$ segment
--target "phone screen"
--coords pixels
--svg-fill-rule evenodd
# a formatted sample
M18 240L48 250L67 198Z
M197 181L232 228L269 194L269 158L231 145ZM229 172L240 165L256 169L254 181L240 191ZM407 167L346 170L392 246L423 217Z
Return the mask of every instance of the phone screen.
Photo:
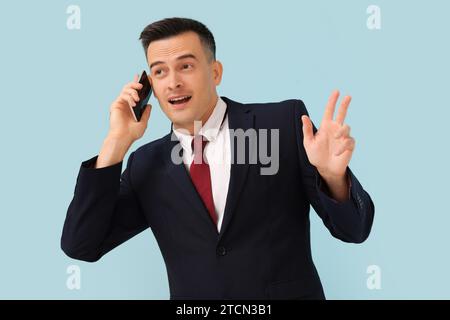
M143 86L138 92L139 100L136 105L132 108L136 121L140 121L143 112L146 106L147 105L152 93L152 88L147 75L146 71L144 69L141 76L139 81Z

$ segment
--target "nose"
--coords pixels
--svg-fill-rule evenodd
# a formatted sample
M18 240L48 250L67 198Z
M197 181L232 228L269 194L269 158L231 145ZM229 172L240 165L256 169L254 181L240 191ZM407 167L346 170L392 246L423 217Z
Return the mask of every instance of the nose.
M182 87L182 82L180 78L176 72L173 72L170 77L169 84L169 88L170 90L177 89Z

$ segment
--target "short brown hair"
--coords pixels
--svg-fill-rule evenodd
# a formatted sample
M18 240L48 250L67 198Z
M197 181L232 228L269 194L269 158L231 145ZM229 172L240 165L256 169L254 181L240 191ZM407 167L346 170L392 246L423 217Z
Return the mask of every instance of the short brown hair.
M145 27L140 36L139 40L141 40L146 56L149 44L154 41L164 39L181 34L182 33L191 31L196 33L199 37L208 57L213 61L216 59L216 47L214 38L212 33L205 25L198 21L192 19L186 18L172 17L174 18L168 18L154 22Z

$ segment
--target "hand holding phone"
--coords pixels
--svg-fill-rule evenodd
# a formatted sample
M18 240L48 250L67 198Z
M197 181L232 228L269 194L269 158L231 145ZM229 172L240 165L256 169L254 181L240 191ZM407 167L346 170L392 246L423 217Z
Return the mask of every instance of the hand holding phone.
M149 80L145 71L141 75L140 83L138 83L138 76L136 75L133 81L126 84L122 89L120 93L110 106L109 119L109 130L104 142L96 163L94 168L101 168L113 165L123 160L133 142L142 137L146 130L151 110L151 106L148 102L152 92Z
M151 106L148 102L151 94L150 80L144 72L140 80L141 83L138 83L138 75L135 75L134 81L125 84L120 93L110 106L109 127L108 137L122 141L121 144L128 144L142 137L147 127L148 121L150 116Z
M139 100L136 105L137 106L132 107L133 115L136 121L140 121L143 112L144 112L145 108L147 105L152 93L152 88L147 74L145 70L144 70L141 75L139 82L141 85L142 83L142 87L138 92Z

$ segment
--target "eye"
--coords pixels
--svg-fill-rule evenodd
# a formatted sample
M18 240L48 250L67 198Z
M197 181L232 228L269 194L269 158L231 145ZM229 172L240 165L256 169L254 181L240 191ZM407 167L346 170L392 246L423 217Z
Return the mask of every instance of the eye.
M188 64L183 64L183 69L188 69L192 67L192 65Z

